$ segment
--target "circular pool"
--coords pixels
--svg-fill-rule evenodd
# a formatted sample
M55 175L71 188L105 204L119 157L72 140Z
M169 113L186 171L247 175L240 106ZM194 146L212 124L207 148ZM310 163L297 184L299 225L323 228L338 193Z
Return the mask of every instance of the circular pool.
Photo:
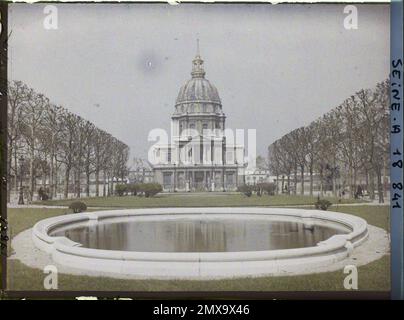
M63 265L81 269L123 274L149 278L182 278L199 279L224 278L242 276L278 275L299 268L309 268L328 265L347 257L357 245L361 244L367 237L367 224L363 219L347 214L325 211L278 208L249 208L177 208L117 210L65 215L40 221L33 227L33 239L36 246L52 255L54 261Z
M124 251L163 252L215 252L258 251L310 247L337 234L348 234L351 229L338 223L326 222L319 220L309 224L305 223L304 219L298 218L288 220L281 216L256 216L248 214L235 214L230 217L223 214L197 215L178 215L167 216L162 220L161 216L129 217L104 219L95 224L88 221L74 223L54 228L48 234L53 237L65 237L80 244L86 248Z

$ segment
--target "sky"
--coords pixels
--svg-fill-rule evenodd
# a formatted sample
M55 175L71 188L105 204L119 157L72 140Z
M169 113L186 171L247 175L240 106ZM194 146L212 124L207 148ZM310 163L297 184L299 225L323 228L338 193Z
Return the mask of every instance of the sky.
M242 4L181 4L176 6L164 4L58 4L58 28L50 31L44 28L45 4L9 4L9 79L22 81L37 91L46 95L52 101L87 119L124 142L131 148L131 157L146 158L148 150L154 142L148 142L148 133L155 128L163 128L169 132L171 116L179 89L190 78L191 64L196 52L196 39L200 39L200 53L205 62L206 78L217 87L226 117L226 127L234 129L257 129L257 154L266 155L268 145L293 129L306 125L338 105L361 88L371 88L389 76L389 34L390 22L388 5L358 5L358 29L344 29L344 5L324 4L300 5Z

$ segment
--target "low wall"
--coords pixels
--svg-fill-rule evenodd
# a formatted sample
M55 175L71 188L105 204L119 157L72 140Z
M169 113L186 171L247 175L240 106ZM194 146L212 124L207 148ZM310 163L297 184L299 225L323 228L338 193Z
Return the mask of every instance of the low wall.
M51 255L53 260L57 263L74 268L103 272L118 273L149 278L165 278L200 279L227 278L245 276L274 275L286 274L298 269L308 269L332 264L349 256L356 246L360 245L368 236L367 224L365 220L348 214L324 211L280 208L256 208L244 207L242 208L169 208L117 210L65 215L46 219L39 222L33 227L32 236L35 246ZM320 221L337 223L349 228L351 232L347 234L336 235L311 247L290 249L259 251L219 252L180 252L176 253L156 252L136 252L92 249L83 247L79 244L64 237L55 237L49 236L49 232L55 228L78 222L83 222L91 220L95 223L99 220L113 218L122 218L132 216L142 217L153 215L163 219L169 218L176 214L187 215L206 215L213 214L230 215L234 214L276 216L286 219L303 219L304 223L309 224Z

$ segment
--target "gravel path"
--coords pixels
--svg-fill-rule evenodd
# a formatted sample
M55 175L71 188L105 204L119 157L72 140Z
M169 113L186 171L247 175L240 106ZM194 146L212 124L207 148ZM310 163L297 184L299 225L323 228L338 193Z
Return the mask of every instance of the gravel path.
M387 202L382 204L375 200L376 201L369 202L353 203L333 204L333 207L354 206L388 206L391 204ZM66 209L69 207L67 206L56 206L44 205L28 204L24 205L12 204L8 204L7 207L10 208L45 208L53 209L55 208ZM299 205L275 205L270 207L288 207L292 208L297 207L313 207L313 205L303 204ZM95 207L89 206L89 208L94 209L109 209L107 210L114 209L132 209L131 207L127 208L121 207L101 207L103 206Z

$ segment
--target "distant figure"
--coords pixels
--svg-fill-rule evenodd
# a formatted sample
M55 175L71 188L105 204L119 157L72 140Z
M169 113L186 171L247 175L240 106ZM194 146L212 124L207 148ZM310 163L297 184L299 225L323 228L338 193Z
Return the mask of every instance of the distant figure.
M355 199L358 199L360 196L362 199L363 195L363 190L361 185L358 185L355 193Z

